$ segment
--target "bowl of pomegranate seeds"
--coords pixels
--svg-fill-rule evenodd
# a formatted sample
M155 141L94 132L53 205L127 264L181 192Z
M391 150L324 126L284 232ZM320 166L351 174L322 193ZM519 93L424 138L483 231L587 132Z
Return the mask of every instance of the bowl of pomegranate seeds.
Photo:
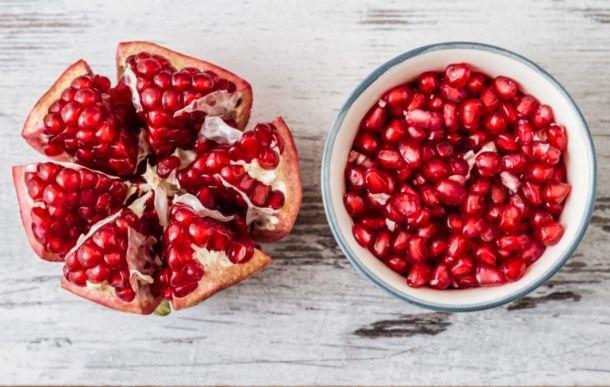
M486 309L516 300L539 286L553 275L569 258L585 233L595 200L596 164L594 147L586 122L570 95L550 74L526 58L501 48L477 43L455 42L430 45L407 52L382 65L359 84L343 106L327 138L322 163L322 187L325 210L332 231L341 249L356 269L374 284L401 299L436 310L467 311Z

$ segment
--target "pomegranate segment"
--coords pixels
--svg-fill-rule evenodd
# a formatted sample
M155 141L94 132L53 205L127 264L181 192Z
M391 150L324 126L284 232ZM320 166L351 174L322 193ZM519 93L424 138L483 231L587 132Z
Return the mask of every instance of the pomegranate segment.
M117 310L143 314L151 313L160 304L159 314L169 314L168 298L176 309L192 306L215 293L252 275L270 262L270 258L255 247L253 240L270 242L281 239L290 232L300 208L302 193L297 151L289 129L281 117L243 133L252 107L252 91L248 82L220 67L147 42L128 42L119 44L116 61L119 83L113 88L109 79L93 73L82 59L70 66L36 104L27 118L22 135L29 144L55 161L14 167L13 174L22 220L33 250L44 260L64 262L63 287L78 295Z
M405 277L408 286L441 289L493 286L519 280L547 247L558 243L565 229L558 219L572 188L567 180L563 159L568 140L565 128L555 123L552 108L524 92L516 81L506 76L491 77L475 71L466 63L450 64L443 72L427 71L412 81L387 90L361 120L345 170L346 191L344 195L345 208L354 221L352 232L355 240L394 271Z
M244 222L251 229L253 237L259 241L272 241L280 239L289 232L296 219L296 214L301 201L300 176L296 151L292 137L283 120L279 118L268 124L259 124L251 130L243 133L227 125L220 118L210 117L205 120L197 139L193 151L179 151L161 160L157 166L157 175L169 176L173 171L176 179L171 178L178 187L194 195L208 208L218 210L227 215L235 215L238 222ZM180 157L191 162L186 164L179 162Z
M129 175L135 172L139 154L137 132L129 126L133 124L133 107L126 105L124 90L110 88L110 80L103 76L93 74L84 61L79 61L69 67L54 84L52 88L36 103L24 125L22 135L35 149L57 161L69 161L114 175L121 176Z
M140 42L120 43L117 53L117 66L120 81L130 88L136 111L146 125L146 139L152 151L159 156L167 156L176 148L191 149L196 135L206 115L218 116L243 128L250 114L251 102L251 87L247 82L226 70L206 62L189 57L150 43Z
M167 260L166 265L161 271L158 279L163 297L172 301L174 308L178 309L195 304L219 290L242 280L245 273L252 274L268 264L270 259L257 249L249 236L240 235L220 212L205 208L194 196L187 194L177 198L170 210L169 221L163 235L163 252Z
M155 220L150 224L151 218L146 215L146 206L152 206L149 193L135 201L132 205L97 223L85 237L67 254L63 271L62 287L76 294L111 308L136 313L147 314L152 313L160 302L158 287L154 283L159 271L160 261L155 252L158 241L154 236Z
M64 256L76 242L80 235L89 231L91 226L122 208L132 190L131 185L118 179L75 165L61 164L48 162L13 167L13 177L18 196L22 220L33 248L42 259L53 261L62 261Z

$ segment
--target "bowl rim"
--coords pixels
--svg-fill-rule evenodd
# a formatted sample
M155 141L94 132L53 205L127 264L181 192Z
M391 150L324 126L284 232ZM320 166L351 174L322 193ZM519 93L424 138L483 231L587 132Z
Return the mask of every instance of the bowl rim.
M453 312L463 312L483 310L500 306L518 299L533 291L555 274L572 255L582 239L588 226L594 207L597 184L597 165L596 152L590 130L583 115L574 100L567 91L556 79L540 66L523 56L503 48L483 43L462 41L436 43L419 47L401 54L389 60L377 68L361 81L343 104L327 136L324 147L321 168L321 182L323 206L330 229L342 252L359 273L379 288L397 298L422 307L438 311ZM538 279L528 286L495 300L456 306L450 303L436 303L427 301L415 296L399 293L390 287L380 278L369 270L361 261L345 240L336 219L335 211L331 201L330 178L330 158L337 135L347 113L353 104L367 88L389 69L407 60L423 53L440 50L457 48L480 50L502 55L525 64L540 74L557 89L570 104L577 118L585 129L585 141L592 167L589 172L591 183L586 212L580 221L574 242L547 271L540 275Z

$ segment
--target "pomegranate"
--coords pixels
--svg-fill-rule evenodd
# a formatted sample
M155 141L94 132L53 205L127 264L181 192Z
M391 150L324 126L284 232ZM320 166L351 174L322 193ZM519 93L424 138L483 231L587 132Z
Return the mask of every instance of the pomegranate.
M450 64L444 71L426 71L412 81L394 87L384 93L361 120L345 170L346 190L343 203L354 222L352 231L356 241L398 274L404 276L408 286L442 289L494 286L519 280L542 254L545 248L559 242L565 230L559 218L571 190L563 162L568 140L565 128L555 122L552 108L522 90L518 82L506 76L490 77L474 70L466 63Z
M234 74L217 66L147 42L120 43L117 53L118 84L113 88L108 78L93 73L83 60L70 66L34 106L25 123L23 136L34 148L50 157L53 161L14 167L13 174L22 220L32 248L42 259L63 262L62 287L84 298L117 310L142 314L168 312L168 300L175 309L192 306L219 291L249 277L270 263L270 258L257 248L254 241L275 242L290 233L300 208L302 193L297 151L290 131L281 117L243 132L253 103L250 84ZM401 260L391 260L399 271Z

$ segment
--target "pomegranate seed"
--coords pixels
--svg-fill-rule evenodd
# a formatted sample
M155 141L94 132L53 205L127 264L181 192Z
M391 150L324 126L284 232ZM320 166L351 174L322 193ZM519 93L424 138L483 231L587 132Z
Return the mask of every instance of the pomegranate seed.
M496 262L497 258L496 259L495 249L489 245L481 245L476 249L475 254L476 258L481 262L491 266L496 266Z
M354 142L354 146L360 151L366 154L373 154L377 149L379 144L376 138L372 134L364 132L366 133L359 133L357 137L355 138Z
M399 231L397 235L394 238L392 242L392 251L396 254L401 254L405 252L406 251L408 247L408 243L411 237L407 232L403 231Z
M563 226L559 223L555 221L552 221L548 223L543 225L535 229L535 234L537 239L545 245L550 246L557 244L563 235L564 231Z
M558 182L560 183L549 183L544 186L542 193L543 198L547 202L555 204L559 204L563 203L566 198L571 190L571 185L569 184Z
M380 106L374 106L367 114L363 122L363 128L372 131L380 131L385 123L387 116L385 109Z
M409 241L408 256L409 260L413 262L423 262L427 259L428 255L427 247L425 239L419 236L413 236Z
M433 269L429 283L430 287L437 289L446 289L451 283L451 278L447 266L443 264L439 264Z
M446 204L456 206L461 204L465 201L466 197L466 191L462 184L449 179L443 179L436 184L435 188L437 192L439 199Z
M534 141L532 144L532 156L535 160L540 161L548 165L554 165L558 163L561 159L561 151L558 149L547 143Z
M384 132L384 139L389 142L394 143L399 141L404 138L407 134L407 128L404 119L394 119L389 123Z
M535 112L539 104L536 98L530 95L523 95L518 102L515 108L519 117L524 118L530 118Z
M493 176L501 172L502 167L501 163L502 161L500 157L497 153L493 152L481 152L476 159L476 165L479 172L481 176Z
M390 112L395 116L402 116L403 111L406 110L408 104L411 96L411 93L407 86L401 85L389 90L386 94L383 99L387 102Z
M507 77L499 76L494 79L493 84L494 89L500 98L506 100L512 100L516 96L518 89L517 83L513 80Z
M372 240L372 235L370 231L369 231L365 228L357 224L353 226L352 232L357 242L363 247L368 247Z
M409 167L413 168L419 166L421 162L421 146L416 142L412 140L407 140L399 143L399 151L404 161Z
M429 267L425 264L421 263L414 263L411 267L408 273L407 278L407 284L412 287L416 288L425 286L430 280L431 271Z
M470 68L467 64L463 63L457 64L452 64L448 66L445 71L445 76L448 83L455 87L460 87L464 86L469 79L471 72Z
M543 128L551 124L554 118L552 110L550 106L546 105L539 105L534 114L532 118L532 124L537 128Z
M530 182L526 182L521 185L521 189L524 197L534 206L539 206L542 202L542 198L540 186Z
M546 128L546 135L548 140L550 144L561 151L565 151L567 147L567 134L564 127L560 125L552 124Z
M490 266L486 265L478 265L475 272L475 277L479 286L494 286L499 285L506 282L506 280L502 273L496 269Z
M500 268L502 272L508 281L515 281L522 277L525 271L526 263L522 260L518 258L514 258L507 261L502 264Z
M390 242L391 238L391 234L387 229L383 229L378 232L376 236L372 247L372 251L376 257L381 258L385 257L390 253L391 247Z
M419 80L419 88L423 93L428 94L432 94L438 88L440 83L437 74L433 72L427 72L420 75Z
M474 267L474 262L472 258L468 257L463 257L457 259L455 263L450 270L452 276L457 277L461 277L470 273L471 273Z
M391 177L378 170L374 168L370 168L365 171L364 178L365 184L367 188L370 192L374 194L379 193L391 193L393 190L393 185Z
M384 263L394 271L400 274L404 274L406 272L407 266L407 262L403 259L397 256L391 256L383 260Z
M460 114L462 122L465 128L470 130L478 128L481 119L483 108L483 104L477 99L470 99L463 102L460 106Z
M380 150L377 155L377 161L384 167L390 169L397 169L401 167L403 163L403 160L401 156L397 151L391 150Z

